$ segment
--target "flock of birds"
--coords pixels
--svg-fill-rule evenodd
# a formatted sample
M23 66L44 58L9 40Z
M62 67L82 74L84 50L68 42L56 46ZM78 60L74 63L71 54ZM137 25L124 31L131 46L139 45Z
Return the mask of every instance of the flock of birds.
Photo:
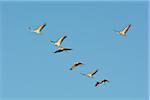
M67 48L61 47L61 45L65 38L67 38L67 36L63 36L57 41L50 41L51 43L58 47L60 47L55 51L52 53L58 53L73 50L71 48ZM31 27L29 27L29 29L32 33L33 32L37 34L41 34L41 32L44 28L46 25L46 23L40 26L36 29L35 29ZM130 24L123 29L124 30L119 31L113 30L116 32L120 35L122 36L126 36L126 34L130 28L131 26L131 24ZM95 70L87 74L81 73L80 74L90 78L94 78L92 77L100 70L98 69L96 70ZM73 70L80 66L84 65L84 64L80 62L76 62L71 66L70 70ZM108 79L105 79L98 81L95 83L95 87L97 87L110 81L106 80Z

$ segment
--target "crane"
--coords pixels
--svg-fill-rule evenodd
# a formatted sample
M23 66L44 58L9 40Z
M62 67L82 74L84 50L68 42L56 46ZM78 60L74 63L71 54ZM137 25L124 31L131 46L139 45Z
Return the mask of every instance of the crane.
M80 62L76 62L71 66L70 70L72 70L78 67L78 66L82 66L84 64Z
M94 78L92 77L100 70L98 69L96 70L91 72L87 74L81 73L79 73L90 78Z
M32 33L33 32L37 34L40 34L42 30L43 30L46 25L46 23L43 24L36 29L34 29L31 27L29 27L29 31L30 29Z
M61 47L59 48L54 52L52 53L58 53L66 51L68 51L73 50L69 48L65 48Z
M55 46L60 46L64 40L64 39L68 37L66 36L62 36L59 40L55 42L53 41L50 42L54 43Z
M98 81L96 82L95 87L97 87L102 84L106 84L104 83L109 82L108 80L104 79L105 80Z
M129 24L129 25L125 27L122 31L114 31L116 32L120 35L122 36L126 36L126 34L130 28L131 26L131 24Z

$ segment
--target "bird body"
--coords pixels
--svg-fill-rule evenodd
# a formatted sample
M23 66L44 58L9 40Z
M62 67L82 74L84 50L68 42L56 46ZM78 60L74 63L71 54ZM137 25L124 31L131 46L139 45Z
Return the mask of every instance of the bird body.
M92 72L87 74L81 73L79 73L90 78L94 78L93 77L99 70L98 69Z
M76 62L71 66L70 70L72 70L78 67L78 66L82 66L84 64L80 62Z
M55 46L60 46L64 40L66 37L67 39L67 36L63 36L56 42L52 41L50 42L54 43Z
M57 48L59 49L52 53L57 53L67 51L73 50L69 48L65 48L61 47L59 48Z
M30 30L37 34L40 34L43 29L46 25L46 23L40 26L36 29L34 29L30 27L29 28Z
M105 79L97 82L96 81L95 87L97 87L102 84L106 84L104 83L109 82L109 81Z
M122 36L126 36L126 34L130 28L131 26L131 24L130 24L121 31L116 31L118 34Z

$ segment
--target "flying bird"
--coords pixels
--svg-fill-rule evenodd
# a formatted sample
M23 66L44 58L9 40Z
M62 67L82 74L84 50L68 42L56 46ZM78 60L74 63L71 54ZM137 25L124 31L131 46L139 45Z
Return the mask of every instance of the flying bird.
M59 48L57 48L59 49L52 53L57 53L67 51L73 50L69 48L65 48L61 47Z
M71 66L70 70L72 70L78 67L78 66L82 66L84 64L80 62L76 62Z
M94 78L92 77L100 70L98 69L92 72L87 74L81 73L79 73L90 78Z
M60 46L64 40L64 39L68 37L66 36L62 36L59 40L55 42L53 41L50 42L54 43L55 46Z
M47 23L43 24L36 29L34 29L31 27L29 27L29 30L32 30L30 31L38 34L40 34L42 30L43 30L46 25L46 24Z
M95 87L99 87L97 86L107 83L105 82L109 82L109 81L105 79L97 82L96 81Z
M126 34L130 28L131 26L131 24L130 24L121 31L114 31L116 32L120 35L122 36L126 36Z

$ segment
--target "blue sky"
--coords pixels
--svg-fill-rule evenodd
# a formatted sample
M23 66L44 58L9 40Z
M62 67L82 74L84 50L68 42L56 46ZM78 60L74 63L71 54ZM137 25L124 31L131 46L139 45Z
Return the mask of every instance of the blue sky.
M101 99L106 100L129 100L146 100L148 96L148 79L148 26L148 6L147 2L6 2L2 4L2 14L1 12L2 22L1 26L2 30L1 34L2 38L1 42L2 46L1 50L2 54L1 60L2 64L2 77L1 87L2 85L1 97L5 100L47 100L51 99L56 100L72 100L77 98L79 100L97 100ZM63 35L67 35L69 37L63 42L62 46L72 48L73 50L69 52L57 54L53 54L52 52L58 49L49 42L51 40L56 40ZM28 29L29 26L36 27L44 23L47 23L42 35L38 35L31 33ZM121 37L112 30L121 30L129 24L133 24L126 37ZM94 79L90 79L79 74L80 72L87 73L98 68L100 72L96 74ZM68 70L75 61L80 61L86 64L84 66L73 71ZM97 80L101 80L103 79L107 79L111 82L98 88L93 87Z

